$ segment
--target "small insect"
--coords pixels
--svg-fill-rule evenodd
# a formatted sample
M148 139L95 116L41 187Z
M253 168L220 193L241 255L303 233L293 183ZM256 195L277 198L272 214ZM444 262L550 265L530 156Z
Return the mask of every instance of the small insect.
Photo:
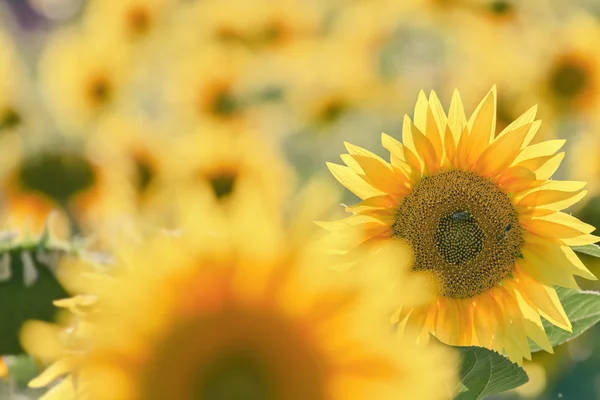
M455 222L466 221L470 220L471 216L471 213L468 211L458 211L452 214L452 220Z
M498 240L502 240L506 238L506 233L507 233L511 230L512 226L510 223L509 223L505 228L503 232L498 236Z

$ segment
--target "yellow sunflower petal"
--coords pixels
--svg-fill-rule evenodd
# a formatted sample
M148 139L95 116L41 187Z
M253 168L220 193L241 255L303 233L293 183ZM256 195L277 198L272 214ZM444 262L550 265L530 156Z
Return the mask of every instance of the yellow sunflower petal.
M400 160L405 161L404 157L404 153L403 146L400 142L386 133L382 133L381 139L383 147L390 152L390 154Z
M565 238L574 238L591 232L595 230L595 227L580 221L576 218L561 212L557 212L540 219L534 219L518 218L523 227L533 233L541 237L564 239Z
M382 192L374 188L366 182L348 167L347 167L332 163L327 163L327 166L330 171L339 182L358 197L364 199L375 196L382 195Z
M542 316L554 325L566 330L570 331L571 325L567 316L559 300L553 287L541 284L525 272L521 272L515 271L515 277L518 273L520 284L519 289L531 306L539 311Z
M417 153L412 135L412 127L413 123L409 116L405 115L403 120L402 131L402 144L414 153Z
M515 287L514 294L525 321L525 329L528 336L529 337L544 350L550 353L554 353L553 348L544 329L541 319L537 310L531 307L525 300L520 292Z
M39 388L44 387L57 380L65 375L70 373L73 368L73 360L69 358L62 358L52 364L47 368L39 375L28 383L28 386L34 388Z
M346 207L346 212L359 213L366 210L379 209L393 208L397 206L397 201L391 196L387 195L378 196L372 197L361 202L353 206Z
M449 126L447 126L444 137L444 146L446 157L446 164L451 165L454 163L456 150L456 143L453 135L451 131Z
M398 180L391 167L391 165L386 162L369 156L353 155L352 157L360 166L364 173L365 174L360 176L370 185L384 193L388 193L398 195L402 195L404 186L402 181Z
M441 132L444 132L444 128L440 128L440 124L438 120L439 117L435 116L432 109L428 107L427 116L427 127L426 131L422 131L427 137L430 141L432 145L435 150L436 156L436 160L441 160L443 156L444 151Z
M523 257L522 264L525 270L541 282L547 285L557 285L577 289L579 288L568 268L567 263L569 262L560 248L556 244L544 242L539 242L536 244L526 243L521 249Z
M442 106L440 101L435 92L431 90L429 100L429 106L433 116L434 120L436 121L438 132L440 135L440 139L442 139L441 135L445 132L448 121L448 119Z
M532 123L535 119L537 112L537 105L532 107L525 112L514 121L507 126L503 131L499 133L498 137L502 136L514 130L519 128L524 125ZM530 135L529 134L523 144L523 145L527 146L533 137L529 137Z
M587 190L583 190L576 195L565 200L549 204L544 207L546 207L552 210L557 211L563 210L577 203L583 199L588 193L588 191Z
M414 125L412 127L412 134L414 142L415 147L419 156L423 160L426 174L429 173L435 172L439 166L439 162L436 153L435 149L429 139Z
M470 118L468 123L470 135L469 137L471 144L469 156L469 163L472 164L480 155L491 142L495 134L496 118L496 87L494 86L478 106Z
M429 107L427 98L423 90L421 90L418 95L418 96L414 111L414 124L417 128L423 132L425 132L427 128L426 129L427 119L427 114Z
M530 207L545 206L547 205L565 201L577 196L582 192L571 192L556 190L537 190L533 192L526 195L517 202L516 205L518 207Z
M495 337L494 337L499 325L496 313L494 311L495 304L491 304L495 301L489 296L483 295L478 297L476 306L474 312L474 324L477 337L481 346L492 348L494 345Z
M484 176L488 176L503 170L509 167L519 153L521 145L531 125L527 124L508 134L501 137L496 138L492 144L485 149L477 161L477 170Z
M344 145L348 152L352 155L357 155L369 157L374 158L380 162L386 164L385 160L376 154L360 147L344 141Z
M564 244L568 246L580 246L585 245L592 244L596 243L600 241L600 237L594 235L588 234L580 236L569 238L561 238L560 241Z
M556 172L565 156L565 152L562 152L557 154L552 157L541 166L534 171L538 180L546 180L550 179L555 172Z
M434 329L433 331L440 340L446 343L455 343L458 337L459 316L455 300L453 299L443 299L439 301L438 310L435 317L434 325Z
M597 280L598 278L587 269L580 259L575 253L569 246L561 246L561 249L565 256L568 260L570 262L566 264L574 275L577 275L589 280Z
M515 165L522 161L534 158L554 155L558 151L563 147L567 140L550 140L543 142L525 147L517 157L515 160Z
M356 161L351 154L341 154L340 157L346 166L347 166L355 173L359 175L364 175L364 171Z
M454 137L456 143L457 143L464 129L467 125L467 121L461 97L458 90L454 90L451 101L448 116L448 125Z

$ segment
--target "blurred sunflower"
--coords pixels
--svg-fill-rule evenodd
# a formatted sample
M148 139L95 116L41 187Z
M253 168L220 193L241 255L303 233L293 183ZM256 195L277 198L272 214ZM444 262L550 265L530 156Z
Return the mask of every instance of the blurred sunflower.
M119 171L93 150L72 142L58 144L45 141L34 146L29 143L16 143L14 147L2 149L11 163L0 177L0 189L3 195L2 207L9 217L11 225L20 228L28 228L36 232L42 229L51 211L58 211L62 233L70 225L77 230L89 228L90 224L101 219L100 215L106 215L109 200L118 186ZM69 225L67 217L72 221Z
M325 19L324 8L319 2L311 0L225 0L218 2L201 2L193 5L194 9L192 13L195 23L191 28L197 32L196 38L226 46L239 46L258 53L264 52L279 53L298 42L313 39L321 33Z
M598 124L590 124L588 129L577 136L571 147L571 153L572 157L568 160L568 177L579 177L589 183L588 189L591 196L585 202L589 202L594 197L600 194L600 161L597 155L600 149L600 135L597 129ZM590 220L589 223L598 226ZM596 117L593 121L598 121Z
M88 35L79 30L58 31L49 41L44 50L39 63L39 71L43 92L48 106L61 133L78 134L115 107L120 103L127 81L128 55L125 43L109 41L105 35Z
M201 130L180 139L178 162L179 170L183 171L181 185L183 189L187 188L198 189L212 194L213 199L223 204L229 202L239 191L243 191L250 187L257 189L263 196L264 203L279 207L284 199L295 185L293 174L273 145L260 137L252 131L240 131L223 128L219 129L215 128L208 131Z
M128 0L112 1L95 0L88 2L84 20L87 27L96 35L107 35L112 37L115 42L124 41L130 43L136 43L143 39L151 36L160 26L165 16L169 15L169 11L174 8L177 0ZM107 30L108 25L114 29Z
M17 44L2 30L0 30L0 137L4 137L8 134L13 133L20 135L27 134L25 135L36 134L40 129L40 119L35 108L37 100L33 94L33 88L29 78L26 73L26 67L17 51Z
M256 75L252 78L247 72L247 67L250 61L247 53L240 51L226 51L216 46L206 46L198 48L190 48L186 51L179 52L175 59L167 67L166 79L164 84L166 106L175 119L194 126L200 124L228 125L240 127L246 124L248 119L248 106L247 102L252 93L248 94L246 84L249 79L256 79Z
M549 47L545 48L543 53L540 57L532 58L532 73L535 77L534 82L537 91L527 91L536 96L535 100L540 101L540 110L544 112L543 117L547 114L560 116L566 114L591 115L600 103L600 57L593 42L590 38L600 36L600 26L596 20L588 15L577 15L570 18L551 35L556 38Z
M151 203L156 194L170 181L176 179L175 165L171 170L169 163L176 162L171 158L173 149L172 140L167 140L159 129L142 115L133 113L117 113L107 117L98 126L92 139L95 146L99 147L115 161L121 163L126 175L127 191L129 198L128 202L136 209L142 209L146 203Z
M333 230L358 229L368 244L391 238L411 244L413 251L413 270L415 274L427 276L435 283L437 298L425 307L403 307L396 316L399 322L417 326L420 331L419 339L427 340L429 332L451 345L478 345L504 352L515 362L530 357L528 337L551 353L552 348L543 328L540 315L558 327L570 331L571 325L555 292L554 285L578 288L572 274L595 280L569 246L593 243L599 239L589 233L595 228L559 211L580 200L586 193L583 182L550 180L565 155L556 153L565 141L555 140L529 145L541 123L535 120L536 107L530 109L496 136L496 91L494 87L467 121L459 94L455 92L447 116L433 91L429 99L421 92L415 108L414 124L406 115L403 128L403 144L384 134L382 138L383 145L391 154L391 164L367 150L347 144L348 153L341 156L347 166L327 164L336 178L364 201L347 209L354 216L326 225Z
M369 293L327 274L330 257L323 258L322 249L304 235L284 228L274 210L263 204L257 192L241 197L230 224L219 218L219 209L205 208L200 217L197 206L185 213L194 223L188 222L182 236L158 239L141 246L122 246L117 252L117 266L108 277L100 274L87 287L92 297L72 299L67 305L83 316L67 346L47 338L56 334L52 327L37 323L25 326L22 337L26 347L35 353L43 342L41 354L49 355L50 347L65 355L32 382L31 386L41 386L68 375L46 395L45 399L81 398L86 399L299 399L389 399L404 398L443 399L454 382L454 358L443 349L429 347L421 350L406 342L393 342L388 326L363 301ZM92 299L92 307L85 309L87 299Z

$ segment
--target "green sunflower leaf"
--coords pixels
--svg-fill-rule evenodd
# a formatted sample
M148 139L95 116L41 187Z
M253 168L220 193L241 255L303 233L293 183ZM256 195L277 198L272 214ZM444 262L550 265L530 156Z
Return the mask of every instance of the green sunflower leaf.
M37 376L40 372L33 357L25 354L15 356L4 356L4 361L8 368L8 375L10 380L12 380L18 388L26 388L29 381Z
M68 245L57 244L44 235L40 238L36 239L29 237L20 242L16 242L13 234L9 233L0 233L0 265L0 321L0 355L22 354L24 352L19 340L19 332L24 322L33 319L45 321L52 321L56 311L52 301L69 296L56 277L55 272L59 260L67 254L72 252Z
M589 245L577 246L573 246L572 249L577 252L583 253L591 256L600 258L600 246L599 246L595 244L587 244Z
M460 381L456 391L455 400L474 400L479 399L515 388L527 382L529 378L523 368L507 359L507 358L491 350L479 347L455 347L461 353L460 366Z
M556 287L557 294L572 325L572 332L569 332L555 326L545 320L543 322L544 328L553 347L567 342L577 337L600 321L600 293L592 291L579 291L579 290ZM530 340L531 352L543 350Z

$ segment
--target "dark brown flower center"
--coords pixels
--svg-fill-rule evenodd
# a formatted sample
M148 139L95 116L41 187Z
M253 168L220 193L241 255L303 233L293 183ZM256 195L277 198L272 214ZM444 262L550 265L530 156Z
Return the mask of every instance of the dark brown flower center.
M2 131L9 130L15 128L23 123L22 117L15 109L11 108L6 108L0 112L0 132Z
M156 174L153 165L146 159L142 157L139 157L134 160L135 166L135 180L137 192L141 194L145 193L152 183L154 179Z
M490 181L474 173L455 170L436 174L422 179L403 200L398 211L396 221L393 225L393 236L408 241L414 252L413 270L433 272L439 279L441 284L441 295L454 298L470 298L482 293L496 285L511 274L523 243L522 230L518 223L517 214L507 194Z
M94 107L100 107L104 105L109 102L112 96L112 86L110 81L107 76L99 74L91 79L87 88L87 97L90 103Z
M222 199L232 193L235 187L235 183L237 178L237 174L232 171L225 171L218 174L213 175L208 178L215 195L218 199Z
M74 195L85 191L93 186L97 179L95 170L88 160L81 156L76 154L45 153L40 155L26 159L20 167L17 174L19 181L24 188L31 191L39 192L48 196L64 206Z
M141 6L142 5L131 8L127 16L127 25L130 32L133 36L142 36L146 34L149 30L151 22L150 12L145 7Z
M591 83L589 72L583 64L575 60L569 60L567 59L556 66L551 73L549 82L551 91L555 96L561 100L571 101L577 99L587 91Z
M314 348L310 336L303 333L282 316L232 306L219 311L213 315L200 315L186 324L175 325L155 348L154 359L142 373L143 398L149 400L166 398L216 400L322 400L326 398L325 373L328 366L318 349ZM169 362L164 362L167 355Z
M509 1L503 0L495 0L497 1L492 1L489 7L490 10L493 14L502 16L510 14L513 10L513 6Z

